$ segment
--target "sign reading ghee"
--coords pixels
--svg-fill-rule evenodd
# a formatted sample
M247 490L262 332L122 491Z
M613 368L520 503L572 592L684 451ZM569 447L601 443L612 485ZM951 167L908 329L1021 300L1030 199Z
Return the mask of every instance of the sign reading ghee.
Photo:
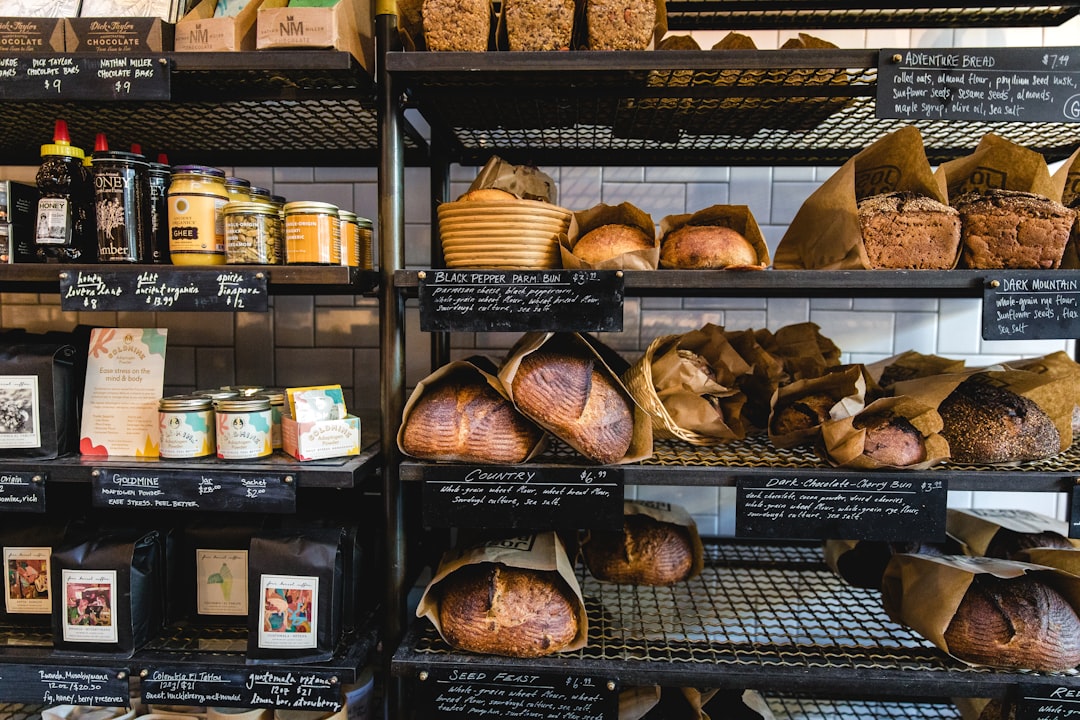
M341 233L337 206L328 203L301 201L284 204L285 222L285 260L287 264L320 264L341 265Z

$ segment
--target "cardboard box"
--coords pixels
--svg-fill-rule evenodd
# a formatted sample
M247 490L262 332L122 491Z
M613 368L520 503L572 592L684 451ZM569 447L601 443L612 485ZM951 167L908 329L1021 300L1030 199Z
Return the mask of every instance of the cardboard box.
M257 11L262 6L268 3L286 4L287 0L251 0L239 14L233 17L214 17L218 0L202 0L177 23L175 35L175 50L179 52L231 52L255 49L255 35Z
M271 6L264 3L258 12L256 38L256 49L315 48L331 48L349 52L370 72L374 71L374 46L371 4L369 0L339 0L333 7L291 7Z
M150 53L172 51L174 43L174 25L155 17L82 17L65 19L67 52L116 53Z
M338 420L327 420L299 423L289 415L282 415L282 446L286 453L301 461L358 455L360 450L360 420L356 416L348 415Z
M14 17L0 18L0 53L49 53L65 51L65 24L62 18Z

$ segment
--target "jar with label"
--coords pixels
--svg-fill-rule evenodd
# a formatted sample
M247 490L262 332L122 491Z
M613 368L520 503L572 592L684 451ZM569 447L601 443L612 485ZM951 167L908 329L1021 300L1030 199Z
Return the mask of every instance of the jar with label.
M250 191L250 200L254 202L273 203L272 194L269 189L257 186L251 186Z
M341 238L341 262L342 266L359 267L360 261L359 230L357 214L339 209L340 232Z
M281 256L279 240L281 233L281 221L277 209L269 204L257 202L230 202L224 208L226 242L226 256L228 264L281 264Z
M91 159L94 185L98 251L99 262L108 263L119 262L136 263L149 262L152 254L151 247L150 188L149 165L144 156L136 153L108 150L107 146L94 152Z
M171 169L163 154L159 154L157 162L150 162L148 170L149 177L150 197L151 238L151 259L153 263L166 264L170 262L168 222L167 224L168 207L167 194L171 178Z
M215 406L216 424L217 457L221 459L243 459L263 457L272 455L272 416L269 398L261 395L219 400Z
M225 173L221 169L196 165L174 166L168 194L168 206L169 244L172 263L176 265L217 265L226 263L223 209L230 199L225 184Z
M193 395L179 395L163 398L159 402L160 456L164 458L195 458L209 456L215 454L215 441L214 414L211 398Z
M235 398L240 395L237 391L230 389L212 389L210 390L197 390L194 394L200 396L209 398L215 407L219 401Z
M82 149L71 145L65 120L56 120L53 141L40 147L42 161L36 176L39 199L37 205L35 236L35 253L39 260L49 262L95 262L97 258L93 216L93 187L90 175L84 166L85 153Z
M341 265L340 223L337 206L328 203L309 201L296 201L284 204L286 249L284 261L288 264L308 264Z
M357 222L359 234L358 246L359 250L359 267L364 270L373 270L374 265L373 252L373 223L369 218L358 217Z
M251 182L243 178L235 177L227 177L225 182L230 202L246 202L251 200L250 190L251 186Z

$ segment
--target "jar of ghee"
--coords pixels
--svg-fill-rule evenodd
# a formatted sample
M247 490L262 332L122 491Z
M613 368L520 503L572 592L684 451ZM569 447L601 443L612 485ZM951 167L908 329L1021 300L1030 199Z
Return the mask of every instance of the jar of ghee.
M339 210L340 231L341 239L341 265L352 267L360 267L360 234L357 214L343 210Z
M226 188L224 170L205 166L189 165L174 167L168 193L168 211L169 245L171 260L174 265L217 265L226 263L223 209L230 199Z
M219 400L215 407L217 439L217 457L223 459L243 459L263 457L272 455L271 430L272 418L269 398L260 395Z
M251 196L250 192L251 186L250 181L239 177L227 177L225 181L227 191L231 202L244 201L251 201Z
M206 457L215 453L215 436L212 400L207 397L192 395L177 395L159 399L160 456L164 458L191 458Z
M224 209L226 262L230 264L280 264L281 260L279 240L281 233L280 216L276 208L267 203L257 202L234 202L227 203Z
M308 201L296 201L284 204L286 249L284 261L288 264L314 264L341 265L340 225L337 206L328 203Z
M373 225L372 220L358 216L357 220L359 236L358 244L359 252L359 267L364 270L373 270L373 255L374 251L373 244Z

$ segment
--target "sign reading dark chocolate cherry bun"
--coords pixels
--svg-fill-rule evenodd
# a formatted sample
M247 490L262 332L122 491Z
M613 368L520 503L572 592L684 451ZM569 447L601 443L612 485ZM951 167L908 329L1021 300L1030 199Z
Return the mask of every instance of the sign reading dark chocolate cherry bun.
M1080 47L1037 47L1033 48L1000 48L882 49L879 54L876 111L878 118L946 120L1036 122L1080 122Z
M113 507L137 509L285 513L294 513L296 506L296 482L288 473L228 471L212 467L190 470L158 468L148 464L126 469L96 468L91 472L91 502L94 507Z
M199 270L155 270L134 272L130 270L65 270L60 273L60 290L61 308L66 311L214 311L233 312L240 311L263 312L268 310L267 273L260 270L244 270L214 266Z
M535 720L617 720L619 685L617 679L585 675L570 675L519 669L500 670L496 663L489 666L474 665L452 668L434 666L421 672L420 681L414 684L418 698L418 717L459 720L491 717L492 708L498 708L498 717L508 720L520 718Z
M1016 720L1059 720L1080 717L1080 689L1069 685L1049 683L1026 683L1022 682L1017 684L1016 705Z
M423 489L423 517L425 524L434 527L485 527L505 529L538 530L564 528L618 529L622 528L624 485L622 468L604 467L591 468L515 465L482 467L446 464L425 466Z
M1065 270L1041 271L994 271L984 279L982 337L986 340L1068 339L1080 336L1080 272Z
M65 55L30 56L26 55L0 55L0 99L52 101L84 100L168 100L171 96L171 75L169 60L162 56L109 55L88 57Z
M20 512L41 513L45 512L45 473L28 472L2 471L0 475L0 512Z
M947 487L943 480L927 479L924 473L920 478L889 475L866 476L758 477L737 479L736 536L741 538L802 539L854 538L884 541L936 541L945 538Z
M147 704L173 704L227 707L283 708L288 709L333 712L342 707L342 687L334 671L307 669L205 667L194 670L190 665L174 666L155 666L140 669L142 699Z
M70 665L33 665L4 663L0 668L0 683L4 688L4 701L9 702L50 705L107 706L127 707L130 703L129 692L129 669L120 667L102 667L100 663L89 663Z
M421 329L426 332L435 331L491 332L568 331L587 332L604 331L621 331L623 327L624 278L621 271L573 270L512 271L492 270L426 270L418 273Z

